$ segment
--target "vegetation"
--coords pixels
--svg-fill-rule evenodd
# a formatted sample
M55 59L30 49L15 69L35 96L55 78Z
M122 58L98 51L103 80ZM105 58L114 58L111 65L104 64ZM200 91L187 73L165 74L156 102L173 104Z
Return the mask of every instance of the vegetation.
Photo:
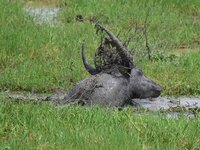
M178 119L170 119L164 116L146 115L133 114L133 110L129 108L122 111L114 111L114 110L97 107L90 108L82 107L70 107L56 108L49 105L28 103L29 104L21 103L20 104L7 101L4 102L0 101L0 113L1 111L0 120L1 120L0 127L0 145L2 149L171 149L195 149L200 147L200 118L189 119L190 121L183 116Z
M80 55L80 46L85 39L86 45L86 53L90 63L93 63L93 56L101 38L95 34L94 23L98 21L117 34L121 31L120 38L124 41L129 37L133 38L128 48L133 49L134 55L134 62L144 71L145 75L153 79L163 86L163 95L187 95L200 96L200 25L200 0L170 0L166 1L154 0L149 1L143 0L115 0L99 1L89 0L85 1L81 0L62 0L58 1L54 0L22 0L20 1L0 0L0 90L21 91L30 91L34 88L38 92L50 92L54 89L60 88L68 90L77 82L87 77L88 73L84 69ZM0 147L4 149L115 149L194 149L200 147L200 117L189 120L184 117L177 119L170 119L164 116L146 115L134 115L131 107L121 111L117 111L98 107L91 108L83 107L70 107L56 108L48 104L32 103L25 103L9 102L1 93L0 98ZM29 6L48 5L48 7L52 7L52 1L54 5L61 7L60 20L63 22L53 27L46 24L35 24L30 16L24 13L23 8L25 5ZM149 12L148 23L148 36L149 42L152 52L152 60L148 60L144 39L139 37L143 33L144 19ZM77 16L83 16L83 22L77 21Z
M46 8L46 6L50 7L53 6L57 6L61 4L63 2L60 0L21 0L21 2L22 2L27 6L36 7L45 6Z
M30 91L33 87L38 92L51 92L52 89L61 88L68 90L78 81L88 76L83 67L80 55L80 50L81 44L85 39L86 45L86 52L91 64L92 62L94 53L100 40L95 34L95 30L91 22L99 21L110 29L115 33L121 31L120 38L125 41L129 35L132 39L128 49L134 48L135 57L134 62L142 68L147 76L149 76L161 84L164 88L163 95L200 95L199 61L200 59L199 44L200 36L199 9L200 3L198 0L191 2L188 0L180 1L147 1L124 1L116 2L108 1L104 3L100 1L98 2L90 0L86 1L77 0L75 1L60 1L62 7L60 16L63 23L51 28L48 24L38 25L33 23L33 19L23 13L23 5L15 1L11 2L1 0L0 4L1 10L0 16L1 20L0 45L0 69L1 73L0 84L1 89L18 90L23 90ZM145 40L138 37L141 33L147 11L149 11L148 26L148 36L150 45L152 52L153 61L149 61L146 56L145 44ZM79 22L75 20L77 15L83 15L84 22ZM139 33L134 35L136 28Z

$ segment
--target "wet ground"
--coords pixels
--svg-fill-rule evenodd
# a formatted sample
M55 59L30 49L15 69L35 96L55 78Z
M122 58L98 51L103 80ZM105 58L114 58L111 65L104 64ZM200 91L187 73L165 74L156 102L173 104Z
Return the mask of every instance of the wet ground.
M147 113L152 112L161 112L165 114L169 117L172 118L176 118L180 115L184 115L188 117L189 118L193 118L199 111L200 113L200 98L190 97L181 97L177 98L169 97L157 97L159 98L149 99L151 98L145 99L132 99L132 104L134 108L139 108L139 109L138 113L142 112L139 110L145 110L143 111ZM37 102L51 102L57 99L61 99L64 98L64 97L67 92L62 91L58 91L52 94L40 94L24 92L14 92L16 93L10 92L5 92L1 93L5 98L10 100L13 101L17 101L28 102L32 101Z
M140 106L146 109L153 111L166 110L170 109L172 110L176 108L184 108L188 110L193 109L200 109L200 98L188 97L181 97L177 98L167 97L159 97L152 100L153 99L133 99L132 101L133 105L138 106Z
M169 97L159 97L152 100L153 99L132 99L132 105L143 109L148 111L149 112L160 112L166 115L167 117L172 118L177 118L182 115L186 116L188 118L193 118L197 116L199 114L200 110L200 98L190 97L181 97L177 98Z

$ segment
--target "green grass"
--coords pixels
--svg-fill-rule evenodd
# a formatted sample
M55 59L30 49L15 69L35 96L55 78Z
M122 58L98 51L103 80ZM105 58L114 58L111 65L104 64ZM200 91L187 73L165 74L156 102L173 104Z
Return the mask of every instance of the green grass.
M76 0L72 2L67 0L65 0L67 3L66 9L64 8L65 15L63 16L69 21L74 20L77 14L82 14L86 21L92 18L105 24L109 24L109 26L113 31L117 31L121 30L126 33L128 29L133 28L137 25L140 30L143 25L147 11L149 11L149 15L148 22L150 26L148 31L150 36L149 38L153 45L158 43L172 47L183 45L190 46L194 41L194 37L199 38L199 32L198 30L199 26L199 22L195 22L195 17L199 18L200 13L199 9L200 3L198 0L192 2L188 0L180 1L172 1L174 0L167 1L153 0L149 1L145 0L136 0L132 1L122 0L119 1L115 0L114 1L110 0L105 2L101 1L97 2L93 0L84 1L82 0Z
M90 63L93 63L93 56L101 37L96 36L94 26L89 21L99 21L116 34L121 30L120 38L124 41L129 36L133 38L129 48L134 48L135 56L134 60L137 65L143 69L146 75L161 84L164 88L163 95L200 95L200 90L199 65L200 59L199 46L200 24L199 20L200 12L199 13L200 2L197 0L190 2L189 0L179 1L136 1L113 1L109 0L105 2L101 1L96 2L92 0L86 1L77 0L72 2L67 0L61 1L67 5L62 5L60 17L63 23L51 29L48 25L35 25L32 18L23 13L23 4L15 1L1 0L0 5L1 10L0 17L0 26L1 30L0 35L0 89L5 90L17 91L22 90L30 91L33 87L38 92L51 92L52 89L59 88L68 90L77 82L89 76L84 69L80 55L80 49L82 41L86 40L86 52ZM149 8L148 29L149 41L150 45L153 50L153 61L147 61L144 39L139 39L137 35L141 35L141 29L143 26L146 13ZM77 22L75 18L80 14L85 18L83 23ZM181 55L174 60L166 59L175 53ZM135 35L135 27L139 33ZM192 53L182 53L189 50Z
M180 95L191 96L191 95L195 96L199 96L200 92L200 78L198 77L200 74L200 51L194 53L193 52L185 54L185 55L175 59L176 60L170 61L166 60L165 62L161 61L152 61L150 64L147 60L145 64L145 62L142 62L141 67L145 70L145 74L147 74L153 78L162 85L165 91L165 94L170 95Z
M124 41L129 36L133 38L128 49L134 48L135 55L134 60L137 66L141 67L145 74L163 86L163 95L187 95L200 96L200 43L200 9L200 0L167 0L169 1L153 0L148 1L142 0L115 0L99 1L89 0L85 1L81 0L60 0L59 6L62 6L60 16L62 23L57 26L52 28L47 24L38 25L34 23L32 18L23 13L24 2L32 6L44 5L58 4L58 1L54 0L50 1L46 0L43 1L33 0L34 3L29 3L29 0L22 0L23 2L6 0L0 0L0 90L23 91L31 91L33 87L37 92L50 92L56 88L60 88L68 90L77 82L89 76L82 64L80 49L82 41L86 40L86 53L90 63L92 63L94 54L100 39L95 33L94 25L89 22L99 21L116 34L121 30L120 39ZM97 107L70 107L56 108L48 104L34 103L11 102L3 96L0 95L0 145L1 149L171 149L194 149L200 147L200 117L189 120L183 116L178 119L170 119L164 116L144 115L133 114L133 108L128 108L120 111ZM152 50L152 61L148 60L145 48L144 39L139 39L144 22L147 10L149 10L148 27L148 33L150 46ZM84 22L76 22L76 15L83 15ZM136 27L138 33L134 35Z
M48 6L49 7L60 5L61 2L62 4L62 0L20 0L25 4L23 5L34 7Z
M130 108L120 111L114 111L109 109L97 107L71 107L55 108L54 106L38 103L14 103L2 98L0 104L0 147L3 149L171 149L194 149L200 147L200 117L188 120L183 116L178 119L170 119L162 115L157 117L153 115L134 115L132 108Z

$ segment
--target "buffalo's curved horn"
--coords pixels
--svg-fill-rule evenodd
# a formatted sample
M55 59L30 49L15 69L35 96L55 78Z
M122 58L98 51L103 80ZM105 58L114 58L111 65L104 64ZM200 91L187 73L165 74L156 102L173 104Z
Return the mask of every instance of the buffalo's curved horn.
M86 59L84 50L85 46L86 45L82 44L82 58L84 66L88 72L92 75L95 75L96 74L100 72L98 71L90 65L88 63Z
M119 54L124 61L125 62L129 64L131 68L132 67L134 66L132 62L133 57L132 56L130 53L120 41L113 33L104 27L102 26L98 23L97 22L95 26L101 30L105 31L109 36L112 41L116 47Z

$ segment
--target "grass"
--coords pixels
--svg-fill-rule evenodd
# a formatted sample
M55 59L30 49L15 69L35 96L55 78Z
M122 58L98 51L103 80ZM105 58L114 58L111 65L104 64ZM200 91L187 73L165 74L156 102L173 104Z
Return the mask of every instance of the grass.
M22 3L5 1L1 0L0 3L1 11L0 16L1 20L0 45L0 70L1 74L0 81L0 89L5 90L18 91L23 90L30 91L34 88L38 92L50 92L56 88L60 88L68 90L77 82L87 77L88 75L83 67L80 55L80 49L82 41L86 40L86 52L90 63L92 63L94 53L100 39L95 34L95 30L90 22L99 21L110 29L115 33L122 31L120 36L123 41L130 35L133 39L128 48L134 48L135 54L135 63L144 70L145 74L159 83L164 87L163 95L200 95L199 62L200 58L199 47L199 30L200 24L198 18L200 16L198 7L200 5L198 0L191 2L187 0L182 2L176 1L171 1L167 2L161 1L148 1L148 4L144 1L121 1L115 4L111 1L107 1L106 3L93 1L92 0L86 1L77 0L73 2L65 0L61 2L67 4L62 6L60 16L63 23L53 28L49 27L48 24L38 25L34 24L32 18L23 13L22 7ZM148 30L150 46L153 50L153 61L148 61L145 48L144 41L139 39L134 33L136 28L139 33L143 26L147 9L149 9L150 16L149 17ZM80 14L85 18L83 23L77 22L75 18ZM181 55L174 60L167 59L176 53ZM194 53L186 53L182 54L182 51L194 51ZM188 11L184 11L186 7ZM129 33L126 31L131 29Z
M185 55L172 61L167 61L163 62L161 61L149 63L148 62L144 63L141 64L142 68L146 69L145 70L145 73L158 81L163 87L166 91L165 91L167 95L182 95L189 96L193 95L194 96L198 96L200 92L200 80L198 77L200 74L199 70L200 62L199 64L200 56L200 51L197 51L199 52L185 54ZM157 80L160 79L162 80Z
M193 1L192 4L190 0L178 1L161 1L157 0L145 1L146 0L141 1L137 0L131 1L120 0L122 1L108 1L104 2L100 1L98 2L91 0L88 1L76 0L73 2L65 0L67 4L68 4L64 10L65 14L64 16L67 21L72 21L77 14L82 14L86 21L93 19L97 21L103 22L104 24L108 24L111 29L116 32L120 30L125 33L131 28L138 27L140 30L143 26L146 14L149 10L149 17L148 21L150 26L149 27L149 38L152 44L152 45L161 44L162 46L167 45L168 48L177 47L181 45L188 46L194 43L194 38L199 38L199 32L198 30L199 26L199 22L194 21L195 17L197 19L200 14L198 7L200 6L200 1ZM187 11L184 10L187 9Z
M23 0L21 1L25 4L23 5L34 7L48 6L48 7L52 6L56 6L60 4L62 1L60 0Z
M4 99L0 103L0 121L1 119L0 128L0 146L4 149L171 149L198 149L200 145L200 117L188 120L183 116L178 119L170 119L163 115L156 117L153 115L134 115L131 107L121 111L114 111L109 109L97 107L90 108L84 107L72 107L56 108L53 106L44 104L24 103L14 103Z
M0 90L21 91L30 91L34 88L36 92L50 92L54 89L60 88L68 90L77 82L89 76L83 67L80 52L81 43L86 40L86 52L90 63L93 63L93 56L100 39L95 33L93 26L94 22L99 21L116 34L121 31L120 37L123 41L129 36L133 38L130 44L129 49L133 48L135 54L134 61L145 73L149 77L159 83L163 86L163 95L175 95L200 96L200 51L199 47L200 39L200 9L200 0L195 0L191 1L187 0L173 0L163 1L153 0L149 1L141 0L125 0L117 1L113 0L101 1L65 0L59 1L53 0L31 1L27 0L19 1L0 0ZM70 107L56 108L48 104L34 103L11 102L0 94L0 147L3 149L196 149L200 148L200 118L198 117L189 120L183 116L178 119L170 119L162 115L157 117L154 115L144 115L133 114L133 108L129 108L119 111L97 107ZM24 5L29 6L49 6L56 5L61 7L60 19L62 23L52 28L47 24L35 24L30 16L24 14L23 9ZM152 61L148 60L145 48L144 39L140 39L146 13L149 9L148 28L148 33L150 46L152 50ZM76 15L82 15L85 22L76 22Z

